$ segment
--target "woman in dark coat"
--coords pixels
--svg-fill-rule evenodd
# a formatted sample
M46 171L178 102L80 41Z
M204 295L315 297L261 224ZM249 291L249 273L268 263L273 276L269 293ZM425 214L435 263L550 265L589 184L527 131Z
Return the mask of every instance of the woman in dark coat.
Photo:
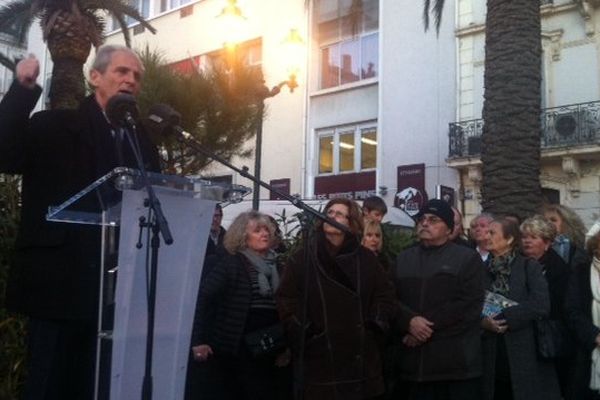
M383 250L383 231L380 223L374 220L368 219L364 219L364 229L361 244L366 248L372 251L376 256L384 271L388 272L390 268L390 261L387 255Z
M549 290L551 308L549 319L557 322L565 335L565 340L561 356L549 361L554 363L557 373L562 397L566 399L572 399L572 370L574 362L574 348L570 333L567 328L564 304L570 273L570 268L565 262L552 248L556 232L555 226L539 214L527 219L521 224L522 244L521 248L524 255L537 261L541 264L543 274L547 281Z
M589 263L582 263L576 266L572 273L567 292L565 307L568 323L576 338L578 347L577 352L577 359L574 370L574 392L573 399L584 400L600 400L599 389L591 390L592 353L600 351L600 327L599 314L594 321L592 303L600 304L600 296L593 296L592 282L596 282L596 289L599 285L600 255L600 223L596 222L587 234L586 248L593 260Z
M521 256L518 251L520 235L518 224L507 219L496 219L490 225L488 235L488 247L493 257L485 276L487 290L492 293L504 296L518 304L506 307L500 314L482 318L482 325L484 332L482 338L484 371L483 376L483 385L484 399L507 400L538 400L560 399L560 393L553 365L538 360L534 335L533 320L548 316L550 309L550 301L547 283L543 275L541 266L535 261Z
M349 400L369 399L382 395L384 391L379 340L387 329L392 309L394 296L393 287L378 264L376 256L369 250L361 246L358 237L362 232L362 216L357 203L347 199L334 199L327 204L324 211L328 217L349 228L352 233L346 234L329 224L319 224L314 236L304 247L293 254L285 268L277 296L278 309L284 322L294 350L294 367L303 377L301 389L304 399ZM304 252L307 248L308 265L304 264ZM306 318L302 317L306 308ZM304 348L300 345L304 339Z
M557 234L554 240L553 248L570 267L572 271L578 265L582 263L590 263L584 248L585 232L585 227L580 217L572 210L566 206L555 204L545 204L542 210L544 217L555 226Z
M257 356L252 354L248 339L253 333L279 324L274 295L279 283L279 275L275 261L275 254L271 251L274 228L267 216L255 211L239 214L225 235L224 245L228 253L208 274L202 284L199 292L192 338L192 356L204 367L198 384L201 388L201 399L226 399L271 400L289 398L285 385L285 372L280 369L289 363L289 351L278 349L268 354Z

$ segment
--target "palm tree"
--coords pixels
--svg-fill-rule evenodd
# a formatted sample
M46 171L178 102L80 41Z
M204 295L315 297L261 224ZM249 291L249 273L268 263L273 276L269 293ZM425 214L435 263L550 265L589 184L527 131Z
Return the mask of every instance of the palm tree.
M245 158L252 154L252 150L243 145L256 134L257 126L256 87L263 84L262 75L260 71L244 65L239 57L233 57L227 69L218 63L208 71L198 71L188 74L179 73L170 68L161 53L146 47L140 54L145 70L145 83L138 97L138 103L144 116L153 104L166 103L182 113L181 126L212 152L229 161L235 156ZM154 143L160 143L164 172L186 175L200 173L212 161L183 146L173 137L166 136L151 126L147 126L147 130L153 138Z
M85 94L83 66L89 55L92 45L97 47L103 43L103 33L106 22L106 15L112 16L119 24L125 37L126 44L130 46L130 38L127 26L127 17L137 20L154 34L156 30L145 21L136 9L128 4L127 0L15 0L0 8L0 32L12 31L18 44L24 44L27 33L34 19L39 18L43 34L43 38L47 43L54 65L50 90L51 108L75 108Z
M483 113L484 125L482 137L482 207L495 214L513 212L522 217L530 216L539 211L542 201L540 178L541 90L541 31L540 0L488 0L486 27L486 49L484 82L485 88Z
M498 214L514 213L522 217L529 216L538 211L542 201L540 180L541 84L541 29L540 0L487 0L484 85L485 89L483 111L484 127L482 137L482 207L486 211ZM427 29L430 11L434 15L438 30L445 0L425 0L424 18Z

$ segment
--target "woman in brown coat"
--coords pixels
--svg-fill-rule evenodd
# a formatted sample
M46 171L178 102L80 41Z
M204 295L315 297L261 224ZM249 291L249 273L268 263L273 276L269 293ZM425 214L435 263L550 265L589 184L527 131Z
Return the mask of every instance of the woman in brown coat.
M333 199L326 206L324 211L328 217L343 225L348 226L352 234L345 234L327 223L318 225L315 234L304 247L292 255L284 271L276 297L279 311L293 345L295 367L300 370L296 380L297 388L299 383L304 399L353 400L374 398L383 394L384 388L381 365L380 342L389 325L388 320L391 315L394 295L393 289L373 253L360 245L359 235L362 231L362 216L357 203L346 199ZM304 308L307 314L303 319ZM305 249L307 254L305 266Z

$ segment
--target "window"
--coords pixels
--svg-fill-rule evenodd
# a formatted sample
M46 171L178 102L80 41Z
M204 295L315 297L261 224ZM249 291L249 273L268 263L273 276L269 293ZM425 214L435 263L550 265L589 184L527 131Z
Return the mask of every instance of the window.
M378 73L378 33L379 15L378 0L362 0L362 6L355 0L318 0L315 7L317 35L320 49L320 88L323 89L337 86L365 79L376 77Z
M151 0L126 0L127 4L137 9L141 16L145 19L150 18L150 10ZM128 27L131 27L139 22L130 17L124 17ZM112 18L112 30L118 30L121 28L118 23L116 19Z
M252 69L262 73L262 39L259 38L242 43L237 46L236 52L242 64ZM223 49L222 49L203 55L201 58L200 64L201 68L224 66L226 59L226 54Z
M359 125L352 125L320 130L317 132L318 144L318 175L356 172L375 169L377 161L377 129L376 124L372 122Z
M182 74L189 74L198 70L206 71L215 68L226 68L226 55L223 49L211 52L186 58L170 64L170 67ZM236 51L242 64L247 67L255 74L262 76L262 40L259 38L240 44Z
M193 0L161 0L160 5L160 11L162 12L180 7L191 2Z

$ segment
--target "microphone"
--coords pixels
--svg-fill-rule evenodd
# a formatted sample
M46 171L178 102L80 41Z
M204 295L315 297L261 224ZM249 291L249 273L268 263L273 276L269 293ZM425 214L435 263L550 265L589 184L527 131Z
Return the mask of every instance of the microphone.
M105 112L111 124L116 127L135 127L136 123L135 120L139 118L139 112L135 98L133 95L125 93L118 93L108 100Z
M183 130L183 128L179 125L181 120L181 114L176 111L170 106L166 104L161 103L153 105L149 110L149 113L147 119L153 129L163 136L169 136L173 134L180 135L187 139L191 137L191 134Z

